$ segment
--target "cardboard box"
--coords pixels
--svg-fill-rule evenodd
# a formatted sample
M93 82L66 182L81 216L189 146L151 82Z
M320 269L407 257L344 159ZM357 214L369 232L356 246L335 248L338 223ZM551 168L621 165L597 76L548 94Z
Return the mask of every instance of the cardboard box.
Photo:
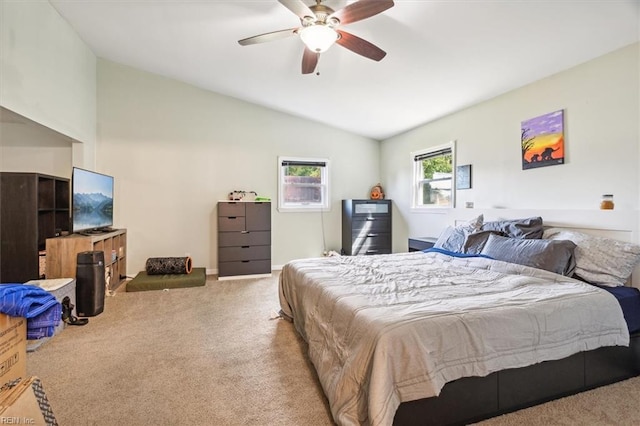
M44 426L57 424L57 422L45 394L40 381L37 377L33 377L21 380L10 387L5 386L0 392L0 424L22 424L36 426Z
M15 379L26 376L26 326L27 320L22 317L13 317L0 313L0 386Z

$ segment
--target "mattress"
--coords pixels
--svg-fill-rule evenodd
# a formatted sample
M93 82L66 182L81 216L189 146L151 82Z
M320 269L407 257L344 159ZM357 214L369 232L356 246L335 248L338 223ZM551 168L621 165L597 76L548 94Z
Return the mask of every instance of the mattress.
M596 286L608 292L614 296L619 303L621 308L630 333L635 333L640 331L640 291L638 288L621 286L616 287Z
M297 330L309 345L309 354L329 402L334 419L339 425L390 425L399 403L438 395L445 383L464 377L483 376L502 369L522 367L544 361L564 358L574 353L603 346L628 345L629 337L627 326L617 302L610 294L586 283L539 269L479 257L463 258L437 253L415 252L373 256L341 256L293 261L284 266L280 278L280 302L283 314L292 319Z

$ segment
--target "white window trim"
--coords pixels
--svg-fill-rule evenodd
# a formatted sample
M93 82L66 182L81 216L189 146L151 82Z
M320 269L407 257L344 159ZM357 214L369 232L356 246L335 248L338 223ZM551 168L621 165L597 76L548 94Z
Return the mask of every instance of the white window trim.
M308 212L329 211L330 189L330 160L326 158L306 157L299 157L279 156L277 165L278 171L278 211L283 212ZM317 162L321 162L325 163L324 172L324 177L326 178L325 193L321 204L312 204L306 205L302 203L292 204L285 204L283 198L283 193L284 177L282 163L284 161Z
M411 187L411 212L436 213L445 214L451 209L455 208L456 192L456 145L455 140L444 144L427 148L416 151L410 153L410 158L412 170ZM422 171L418 169L415 159L416 156L451 148L452 158L452 180L451 203L449 206L428 205L417 205L418 193L417 181L421 177Z

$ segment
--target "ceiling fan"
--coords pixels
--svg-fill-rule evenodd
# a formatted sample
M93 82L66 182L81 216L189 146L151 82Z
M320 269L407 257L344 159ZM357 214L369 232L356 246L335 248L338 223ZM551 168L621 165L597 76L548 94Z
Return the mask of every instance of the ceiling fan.
M316 68L320 54L336 43L360 55L379 62L387 53L365 40L338 28L339 26L362 20L378 14L394 6L394 2L390 0L362 0L352 3L337 11L321 4L322 0L317 0L315 5L308 6L300 0L277 0L283 5L299 17L301 23L300 27L271 32L239 40L238 43L243 46L272 41L295 35L299 35L305 46L302 61L302 74L312 74Z

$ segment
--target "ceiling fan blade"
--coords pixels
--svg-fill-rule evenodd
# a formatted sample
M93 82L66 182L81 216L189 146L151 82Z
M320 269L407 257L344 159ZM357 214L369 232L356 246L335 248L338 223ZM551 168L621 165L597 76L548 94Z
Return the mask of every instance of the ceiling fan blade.
M340 36L336 43L356 53L372 60L379 61L386 56L386 52L369 42L354 35L341 30L337 30Z
M258 35L240 40L239 39L238 43L243 46L273 41L291 36L296 35L298 28L292 28L290 29L282 30Z
M281 4L297 15L300 19L304 19L305 15L310 17L315 18L315 13L304 3L300 0L278 0Z
M302 74L308 74L313 73L317 65L319 58L320 54L309 49L305 47L302 60Z
M359 0L358 2L352 3L330 15L327 19L336 18L339 20L341 25L347 24L365 19L380 13L394 6L394 2L391 0Z

